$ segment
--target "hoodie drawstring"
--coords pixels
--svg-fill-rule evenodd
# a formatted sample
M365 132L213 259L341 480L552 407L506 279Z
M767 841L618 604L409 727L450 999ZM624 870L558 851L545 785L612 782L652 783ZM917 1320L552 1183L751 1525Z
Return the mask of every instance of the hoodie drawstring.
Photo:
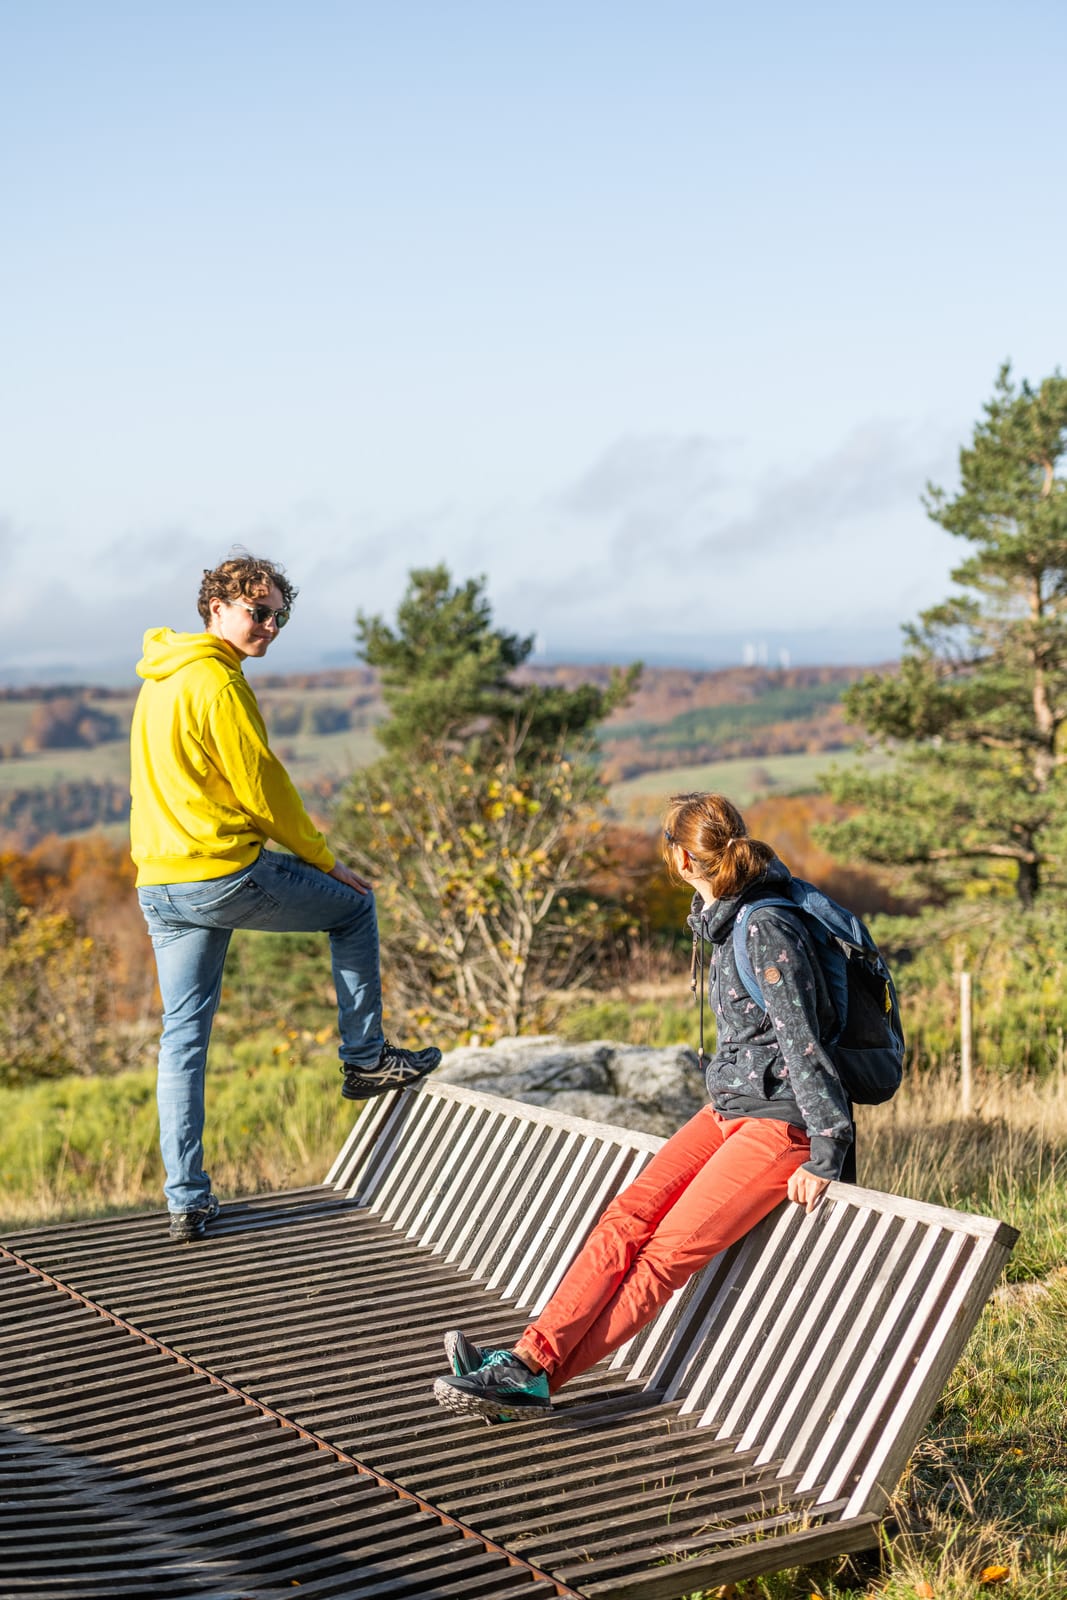
M704 1032L704 940L701 931L694 934L690 969L691 991L699 994L698 1006L699 1012L699 1037L698 1062L703 1074L705 1063Z

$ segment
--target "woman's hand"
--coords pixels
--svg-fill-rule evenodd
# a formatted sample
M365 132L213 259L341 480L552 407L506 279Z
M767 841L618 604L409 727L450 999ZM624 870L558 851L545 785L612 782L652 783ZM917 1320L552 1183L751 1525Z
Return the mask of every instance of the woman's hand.
M790 1200L804 1205L806 1212L811 1213L818 1204L829 1183L828 1179L816 1175L802 1168L798 1168L790 1176L787 1187L787 1195Z

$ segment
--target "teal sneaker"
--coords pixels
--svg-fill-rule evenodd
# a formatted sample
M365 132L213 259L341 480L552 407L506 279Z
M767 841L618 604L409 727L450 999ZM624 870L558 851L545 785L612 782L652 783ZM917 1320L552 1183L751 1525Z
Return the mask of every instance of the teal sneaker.
M522 1416L539 1414L551 1410L547 1374L533 1373L510 1349L483 1351L481 1364L475 1371L436 1380L433 1389L434 1397L441 1406L462 1415L471 1415L499 1421L515 1420Z
M460 1378L478 1370L488 1352L472 1342L459 1330L451 1330L444 1335L444 1350L453 1374ZM486 1426L494 1426L506 1419L488 1415L483 1418Z
M446 1357L453 1374L462 1377L474 1372L480 1367L485 1356L486 1352L472 1342L459 1330L451 1330L444 1335L443 1343Z

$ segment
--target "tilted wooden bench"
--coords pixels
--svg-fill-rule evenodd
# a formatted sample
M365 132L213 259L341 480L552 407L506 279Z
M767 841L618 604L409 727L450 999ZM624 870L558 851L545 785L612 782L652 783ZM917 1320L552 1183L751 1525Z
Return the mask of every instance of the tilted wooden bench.
M715 1501L694 1496L692 1515L673 1497L669 1525L646 1527L647 1547L582 1585L589 1594L675 1595L702 1584L773 1570L870 1542L895 1484L1011 1250L1017 1234L996 1221L836 1183L813 1215L788 1203L690 1283L643 1333L612 1358L611 1371L694 1421L717 1463L736 1456L755 1490L734 1514L736 1474L728 1472L721 1531L704 1535ZM403 1233L517 1308L513 1330L545 1304L609 1197L631 1180L663 1141L436 1083L415 1097L368 1108L327 1179ZM683 1574L649 1573L649 1559L689 1560ZM608 1494L599 1528L618 1531L620 1505ZM621 1503L642 1510L634 1483ZM580 1536L593 1543L592 1516Z
M548 1298L598 1214L663 1141L433 1081L368 1104L322 1187L228 1206L208 1242L175 1250L162 1239L158 1218L21 1233L0 1247L0 1355L9 1384L0 1403L0 1522L30 1542L7 1566L10 1594L263 1596L302 1595L503 1597L514 1593L657 1600L873 1544L889 1497L1015 1241L1002 1223L838 1184L811 1216L788 1203L696 1277L630 1345L559 1393L551 1415L494 1428L453 1416L432 1403L430 1380L443 1369L439 1336L458 1324L480 1343L507 1343ZM57 1460L81 1586L64 1578L64 1521L42 1487Z

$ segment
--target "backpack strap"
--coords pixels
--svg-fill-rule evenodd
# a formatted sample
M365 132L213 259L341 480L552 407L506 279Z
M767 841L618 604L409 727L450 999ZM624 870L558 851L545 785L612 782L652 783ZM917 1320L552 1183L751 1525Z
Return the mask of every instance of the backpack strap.
M751 999L763 1010L767 1009L747 950L746 929L749 916L755 909L773 906L785 909L802 918L801 910L792 899L784 896L765 896L742 905L735 918L732 931L734 956L740 978Z

